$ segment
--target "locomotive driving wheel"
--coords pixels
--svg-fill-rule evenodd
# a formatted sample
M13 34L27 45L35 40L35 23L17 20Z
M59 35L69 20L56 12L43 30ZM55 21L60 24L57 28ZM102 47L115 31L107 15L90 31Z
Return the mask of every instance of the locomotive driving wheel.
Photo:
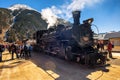
M65 49L65 57L64 55L66 61L67 60L72 61L74 57L74 56L71 51L72 47L71 49L71 46L67 46Z

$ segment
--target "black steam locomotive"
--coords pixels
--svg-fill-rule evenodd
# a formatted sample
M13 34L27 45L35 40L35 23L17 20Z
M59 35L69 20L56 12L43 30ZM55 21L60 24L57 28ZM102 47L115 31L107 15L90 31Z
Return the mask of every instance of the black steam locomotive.
M58 25L56 29L52 30L42 30L38 32L37 33L37 43L40 45L40 49L44 52L48 54L56 55L64 57L67 60L75 60L83 64L94 65L98 64L99 63L104 64L106 60L105 59L105 55L101 52L98 51L94 46L93 32L91 28L91 23L93 22L93 18L88 19L83 21L83 24L80 24L79 17L80 19L80 11L74 11L73 13L74 23L72 27L66 27L63 25Z

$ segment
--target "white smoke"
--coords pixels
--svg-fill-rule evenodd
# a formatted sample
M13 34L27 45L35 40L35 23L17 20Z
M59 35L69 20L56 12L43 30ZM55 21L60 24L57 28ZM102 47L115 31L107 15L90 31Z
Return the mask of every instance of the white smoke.
M50 8L42 9L42 13L41 11L42 15L42 18L46 20L49 25L48 24L48 28L51 26L55 25L57 21L57 17L64 18L62 19L69 20L72 16L72 11L81 10L85 8L87 6L93 6L94 4L99 2L103 0L71 0L70 2L66 2L66 3L58 7L54 6L53 6Z
M45 19L48 24L48 28L51 26L55 26L53 25L57 24L57 17L59 16L55 15L61 13L61 11L57 10L58 9L54 6L53 6L50 8L42 9L41 13L42 15L42 19L43 17L44 21Z

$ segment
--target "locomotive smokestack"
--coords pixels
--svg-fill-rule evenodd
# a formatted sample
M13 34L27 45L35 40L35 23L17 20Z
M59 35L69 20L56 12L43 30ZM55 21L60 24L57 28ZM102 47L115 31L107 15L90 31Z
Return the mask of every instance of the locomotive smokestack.
M74 20L74 25L79 25L80 23L80 19L79 21L81 11L74 11L72 12Z

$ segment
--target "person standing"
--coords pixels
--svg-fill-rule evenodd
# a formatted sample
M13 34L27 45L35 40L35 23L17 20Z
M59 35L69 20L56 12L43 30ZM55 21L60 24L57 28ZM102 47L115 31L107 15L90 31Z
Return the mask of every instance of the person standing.
M9 53L11 53L11 44L9 44L7 50L8 48Z
M23 51L24 49L25 59L28 59L28 48L26 43L24 43L24 47Z
M100 42L98 40L97 45L97 49L99 52L100 46Z
M2 53L4 50L4 46L0 44L0 62L2 62Z
M33 48L31 44L29 45L28 46L28 56L31 57L31 52Z
M17 58L19 58L17 53L16 52L17 49L14 43L11 45L12 57L11 59L13 60L14 58L14 53L15 53Z
M112 44L110 40L108 43L107 49L109 54L110 59L111 58L113 58L112 53Z
M22 43L20 46L20 56L18 57L23 58L25 56L24 51L24 45Z
M100 43L100 50L103 51L104 51L104 42L102 40Z

